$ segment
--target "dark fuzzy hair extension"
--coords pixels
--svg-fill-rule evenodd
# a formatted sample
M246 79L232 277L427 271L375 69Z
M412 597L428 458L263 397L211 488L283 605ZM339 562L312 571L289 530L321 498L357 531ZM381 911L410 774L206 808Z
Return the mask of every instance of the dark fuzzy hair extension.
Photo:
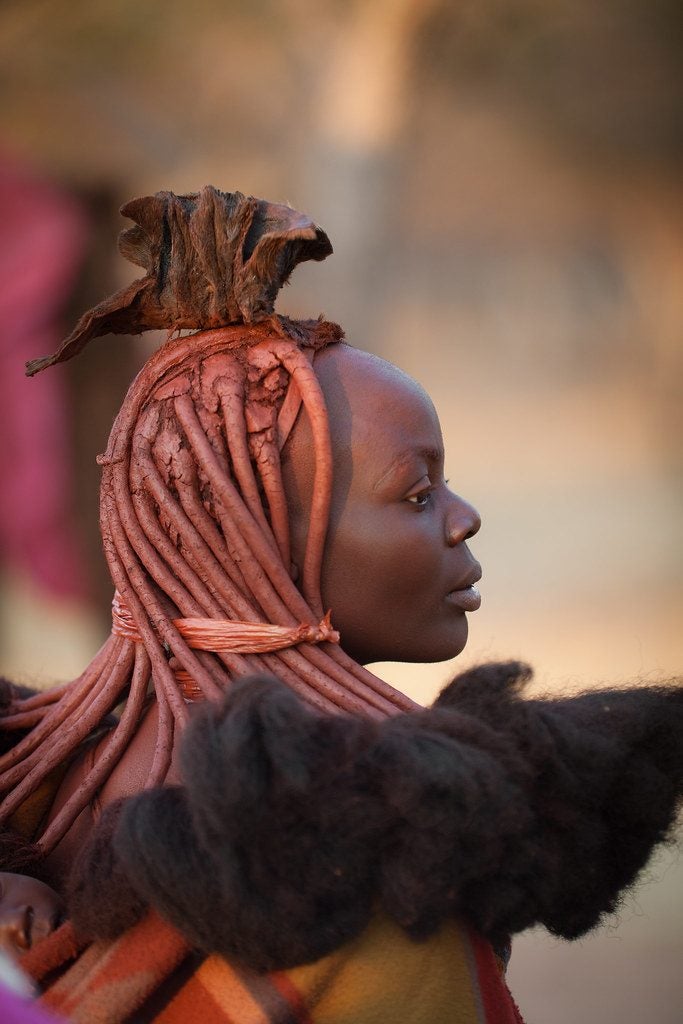
M0 755L4 754L19 742L27 733L29 729L2 729L2 718L12 713L14 703L19 699L24 699L35 695L38 691L29 687L11 682L4 677L0 677Z
M36 846L9 827L0 827L0 871L28 873L43 878L40 862L40 853ZM25 686L13 683L0 676L0 725L3 717L11 713L13 705L17 698L24 698L34 695L37 691ZM8 751L27 734L27 730L4 730L0 729L0 756Z
M0 828L0 872L13 872L27 874L42 880L47 880L47 875L44 867L39 849L32 843L10 828Z
M455 679L432 708L381 721L317 715L274 679L255 677L238 684L218 706L208 705L189 727L182 748L183 787L152 790L126 801L83 853L72 888L71 912L77 929L90 936L113 936L151 904L201 950L222 954L258 970L280 969L317 959L360 933L375 910L381 908L415 939L427 938L449 917L459 914L495 943L537 922L568 939L586 932L610 911L672 825L683 781L683 690L674 688L599 691L557 700L523 699L522 690L531 673L526 666L514 663L482 666Z
M87 923L88 918L81 914L81 931L84 938L115 938L140 919L147 909L147 905L134 888L129 884L127 876L113 850L112 840L120 818L124 800L117 800L105 808L96 829L76 860L70 877L67 894L67 905L77 907L88 905L97 924L95 929Z
M434 709L424 713L425 718L433 717L438 727L455 710L485 722L523 758L526 778L522 788L532 824L517 839L504 872L479 879L463 895L462 910L484 934L500 935L501 926L512 934L539 923L563 938L575 939L595 926L602 916L613 911L648 859L655 845L665 840L674 822L683 787L683 689L680 685L614 690L595 690L567 698L523 700L522 691L532 674L528 666L513 663L479 667L459 676L441 694Z
M36 695L40 691L32 687L12 682L5 677L0 677L0 715L5 714L14 700L21 699Z

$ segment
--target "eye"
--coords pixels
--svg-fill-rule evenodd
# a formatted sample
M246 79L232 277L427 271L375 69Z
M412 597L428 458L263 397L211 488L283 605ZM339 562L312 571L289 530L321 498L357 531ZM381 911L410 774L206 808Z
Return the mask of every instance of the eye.
M417 508L424 508L431 504L432 498L433 496L431 486L429 489L425 489L407 497L405 501Z

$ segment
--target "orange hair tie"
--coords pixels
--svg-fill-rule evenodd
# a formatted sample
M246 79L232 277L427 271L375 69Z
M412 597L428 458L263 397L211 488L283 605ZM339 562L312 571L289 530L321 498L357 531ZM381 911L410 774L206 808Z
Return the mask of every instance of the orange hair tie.
M177 618L173 623L190 648L218 653L260 654L278 651L302 643L339 642L339 633L331 625L331 615L329 611L317 625L303 623L293 626L281 626L268 623L236 621L224 619L196 618ZM117 590L112 603L112 631L117 635L134 642L142 642L134 620L128 608Z

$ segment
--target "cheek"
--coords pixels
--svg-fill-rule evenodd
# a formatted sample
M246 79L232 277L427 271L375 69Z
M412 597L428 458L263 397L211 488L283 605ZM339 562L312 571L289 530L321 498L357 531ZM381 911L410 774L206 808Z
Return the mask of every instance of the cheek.
M347 606L352 600L366 607L374 602L373 614L380 616L384 608L433 600L434 593L438 590L439 574L443 564L443 552L433 525L400 508L389 511L369 508L352 515L344 514L332 536L326 552L323 580L325 597L334 609L342 599Z
M419 514L404 516L369 509L363 514L343 516L328 546L323 571L323 599L325 608L331 608L333 624L340 630L344 649L363 664L382 661L427 662L442 661L460 654L467 640L467 617L445 602L447 583L444 569L447 550L439 518Z

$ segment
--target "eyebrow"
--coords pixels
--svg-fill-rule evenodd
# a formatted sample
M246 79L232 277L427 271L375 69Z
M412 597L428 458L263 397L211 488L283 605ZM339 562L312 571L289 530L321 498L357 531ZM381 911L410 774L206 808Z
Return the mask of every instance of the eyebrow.
M412 448L406 449L395 458L381 476L375 483L373 487L373 491L377 491L383 484L387 478L397 473L411 460L423 460L429 464L438 463L443 463L445 455L443 448L428 447L423 448Z

